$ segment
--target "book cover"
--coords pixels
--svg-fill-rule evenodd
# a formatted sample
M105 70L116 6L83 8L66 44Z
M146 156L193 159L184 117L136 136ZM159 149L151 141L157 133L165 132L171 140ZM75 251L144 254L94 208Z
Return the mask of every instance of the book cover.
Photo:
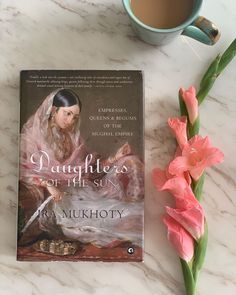
M43 70L21 71L20 115L19 187L18 204L18 221L17 260L27 261L143 261L144 178L143 97L143 80L141 71Z

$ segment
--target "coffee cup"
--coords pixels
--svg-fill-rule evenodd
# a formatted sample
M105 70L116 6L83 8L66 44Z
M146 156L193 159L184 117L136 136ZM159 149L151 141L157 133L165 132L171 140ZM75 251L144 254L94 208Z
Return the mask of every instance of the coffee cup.
M145 42L154 45L164 45L174 40L174 38L181 34L189 37L208 45L214 45L218 40L221 34L215 24L205 18L199 15L203 0L185 0L185 3L188 4L188 8L183 5L180 0L155 0L136 0L123 0L124 7L130 19L132 27L139 38ZM161 7L169 2L170 9L162 13L162 9L168 9L165 7ZM189 13L181 22L181 17L183 18L187 9L189 9ZM158 7L152 7L151 5L163 5ZM146 5L142 7L137 5ZM189 5L193 5L190 8ZM143 15L145 11L146 15ZM148 18L150 13L150 19ZM179 19L180 23L177 23Z

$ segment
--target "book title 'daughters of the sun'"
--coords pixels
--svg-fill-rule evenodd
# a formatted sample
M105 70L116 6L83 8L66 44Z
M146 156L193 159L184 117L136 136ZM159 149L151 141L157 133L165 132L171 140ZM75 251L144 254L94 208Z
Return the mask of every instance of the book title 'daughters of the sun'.
M90 163L93 162L93 154L88 154L85 159L85 164L83 167L80 165L75 166L69 165L64 165L50 166L50 157L46 151L41 150L36 152L32 154L30 159L31 163L35 165L34 171L38 173L44 170L50 169L50 172L55 174L60 173L75 173L79 176L67 180L67 186L73 186L86 187L88 184L86 179L82 179L83 174L91 173L91 174L95 173L97 174L108 173L110 169L110 165L104 166L100 165L100 159L96 159L95 165L91 165ZM100 179L96 179L92 181L96 187L100 186L103 187L109 183L115 187L117 184L109 179L105 180ZM113 168L117 174L124 174L128 172L128 168L124 165L118 167L118 166L114 165ZM45 180L47 185L58 186L61 182L56 178L54 179L49 179Z

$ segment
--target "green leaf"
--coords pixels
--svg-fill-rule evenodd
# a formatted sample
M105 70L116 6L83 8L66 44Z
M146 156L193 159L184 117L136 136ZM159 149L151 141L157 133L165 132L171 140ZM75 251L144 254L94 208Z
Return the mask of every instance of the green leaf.
M208 94L214 83L216 79L215 77L210 79L206 82L205 82L204 86L200 88L197 94L198 104L199 105L203 102L205 98Z
M197 94L198 104L200 105L203 101L207 95L209 91L212 87L217 77L219 64L220 62L221 57L219 54L211 64L206 72L203 77L200 83L200 88Z
M218 69L218 76L221 73L232 60L236 55L236 38L230 45L224 53L221 58L220 61Z
M190 266L185 260L181 259L180 260L184 279L186 292L187 295L194 295L195 293L195 289L196 285L193 276Z
M198 274L203 265L206 253L208 238L208 228L206 220L205 221L205 227L204 234L196 244L195 249L194 258L192 266L192 272L194 280L197 281Z
M194 181L193 179L192 185L192 189L194 194L196 198L199 202L201 201L201 197L204 183L205 177L205 173L203 173L199 179L198 181Z
M219 54L211 64L206 72L203 77L200 83L200 88L202 88L208 80L217 75L218 71L218 67L221 59L221 57Z
M200 88L197 94L198 101L199 105L203 102L205 98L214 84L216 79L222 72L235 56L236 54L236 39L235 39L226 50L221 57L219 54L211 64L206 72L203 77L200 84Z

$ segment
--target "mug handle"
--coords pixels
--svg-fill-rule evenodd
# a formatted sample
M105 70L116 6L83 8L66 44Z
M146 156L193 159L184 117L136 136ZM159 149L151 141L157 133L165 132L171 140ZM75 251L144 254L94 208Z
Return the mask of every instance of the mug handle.
M193 23L186 27L182 33L182 34L197 40L205 44L209 45L213 45L219 40L220 36L220 32L214 23L213 23L207 19L201 16L199 16Z

